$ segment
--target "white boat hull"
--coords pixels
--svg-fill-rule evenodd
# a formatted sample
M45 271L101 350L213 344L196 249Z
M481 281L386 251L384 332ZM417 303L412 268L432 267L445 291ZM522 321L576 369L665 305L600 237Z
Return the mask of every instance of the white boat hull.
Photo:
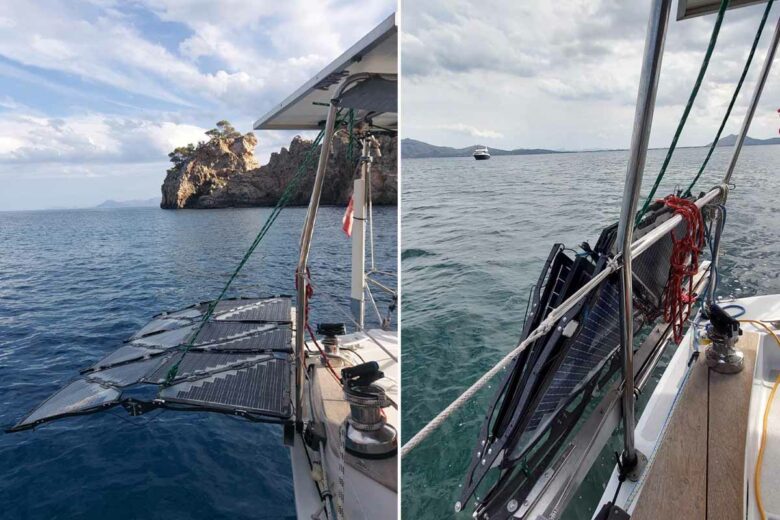
M361 519L396 520L398 512L397 501L397 454L385 460L363 459L346 455L344 466L344 519ZM294 484L297 517L302 520L309 520L322 509L322 500L317 484L323 490L326 484L333 496L334 503L339 492L340 458L344 456L338 433L331 425L326 430L327 439L326 446L320 451L307 450L300 435L296 433L294 444L290 449ZM382 350L364 332L340 336L342 345L355 350L360 356L359 362L377 361L386 378L380 381L391 399L397 404L399 398L397 382L399 378L398 363ZM313 406L320 413L330 414L332 410L338 409L344 397L340 395L337 400L332 393L310 396L305 392L306 410L310 405L309 399L321 401ZM398 349L397 333L371 329L368 333L397 357ZM396 407L384 408L388 423L398 431L400 418ZM310 460L320 456L325 472L324 481L316 468L312 472ZM341 352L347 359L352 353L344 347ZM319 518L327 518L323 512Z

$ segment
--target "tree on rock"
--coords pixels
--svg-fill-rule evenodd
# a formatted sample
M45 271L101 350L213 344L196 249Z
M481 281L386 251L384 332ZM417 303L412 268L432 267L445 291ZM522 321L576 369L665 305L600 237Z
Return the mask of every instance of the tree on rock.
M241 137L241 133L236 130L228 120L222 120L216 123L216 127L206 132L206 134L211 138L216 138L235 139Z
M195 150L195 146L191 143L187 145L175 148L172 152L168 154L169 160L173 163L175 168L179 167L184 163L191 157Z
M234 128L230 122L226 120L222 120L216 123L216 127L204 133L211 138L206 142L200 141L196 146L191 143L185 146L178 147L168 154L169 159L173 165L168 171L173 172L179 169L194 157L197 150L201 150L213 143L223 139L233 141L240 139L244 136ZM245 137L250 146L254 146L257 142L255 136L250 132Z

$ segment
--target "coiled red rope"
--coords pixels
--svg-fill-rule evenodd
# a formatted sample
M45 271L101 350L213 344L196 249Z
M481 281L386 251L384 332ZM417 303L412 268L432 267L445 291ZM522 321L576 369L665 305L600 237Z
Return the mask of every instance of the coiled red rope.
M673 326L674 341L679 344L683 337L684 324L690 315L692 307L696 300L696 296L693 291L693 276L698 272L699 262L699 255L704 244L704 223L700 209L690 200L675 196L669 195L661 201L676 214L681 216L686 224L686 232L679 238L675 236L674 229L670 232L673 244L669 276L664 292L663 300L665 321ZM683 288L687 278L687 291Z
M311 339L321 355L321 359L335 379L341 384L342 380L332 365L326 353L317 340L316 335L312 329L308 321L309 313L309 304L310 300L314 294L314 289L311 283L306 283L305 300L305 327L308 332ZM296 269L295 283L296 293L299 285L298 276L299 271ZM307 265L305 278L310 282L311 281L309 269ZM305 331L300 331L302 335Z

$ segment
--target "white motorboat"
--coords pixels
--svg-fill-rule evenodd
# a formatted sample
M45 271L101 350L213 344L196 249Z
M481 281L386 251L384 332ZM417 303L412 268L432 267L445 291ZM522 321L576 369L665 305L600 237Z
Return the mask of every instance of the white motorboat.
M483 147L478 147L473 153L473 157L477 160L486 160L490 159L490 155L489 151L487 147L481 146Z

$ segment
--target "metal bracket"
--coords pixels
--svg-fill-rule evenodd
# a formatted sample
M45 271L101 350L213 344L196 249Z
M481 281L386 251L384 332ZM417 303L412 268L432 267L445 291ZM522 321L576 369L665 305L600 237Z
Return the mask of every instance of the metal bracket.
M634 450L636 459L632 466L628 469L626 473L626 477L629 481L634 482L638 482L648 463L648 458L637 449Z

